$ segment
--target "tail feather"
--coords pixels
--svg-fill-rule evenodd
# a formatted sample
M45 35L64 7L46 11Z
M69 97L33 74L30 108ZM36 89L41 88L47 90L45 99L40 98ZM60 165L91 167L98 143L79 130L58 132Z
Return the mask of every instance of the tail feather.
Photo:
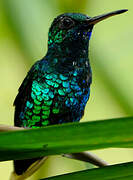
M17 175L22 175L32 164L41 159L43 158L32 158L34 159L30 159L18 160L14 160L14 170Z
M23 174L19 175L18 175L14 172L13 171L10 177L10 180L24 180L28 178L29 177L39 169L44 163L48 157L43 157L43 158L38 160L35 162L30 166L29 167Z

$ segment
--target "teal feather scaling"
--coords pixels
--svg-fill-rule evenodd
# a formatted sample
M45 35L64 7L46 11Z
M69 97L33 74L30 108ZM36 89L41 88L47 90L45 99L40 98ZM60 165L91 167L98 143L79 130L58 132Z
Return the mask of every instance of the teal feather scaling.
M18 126L28 128L37 128L49 125L65 123L71 122L75 122L79 121L82 117L84 113L85 106L89 98L90 92L90 85L92 80L92 76L91 69L88 57L88 48L93 26L100 21L108 17L125 12L127 10L120 10L99 16L97 16L92 18L82 14L74 13L69 13L63 14L57 17L53 22L50 28L48 36L48 51L45 57L35 63L30 70L19 89L19 92L16 98L14 103L15 107L15 125ZM28 167L38 159L24 160L14 160L15 174L20 175L27 172Z

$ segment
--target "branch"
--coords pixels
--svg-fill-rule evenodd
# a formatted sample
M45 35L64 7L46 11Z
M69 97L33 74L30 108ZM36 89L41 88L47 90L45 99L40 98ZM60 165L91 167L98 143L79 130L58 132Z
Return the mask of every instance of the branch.
M79 153L65 154L62 156L65 157L78 160L86 162L88 162L99 167L102 167L110 165L109 164L95 155L95 154L88 152L81 152Z
M18 127L6 125L1 125L0 123L0 132L14 131L17 130L23 130L26 129L22 127Z

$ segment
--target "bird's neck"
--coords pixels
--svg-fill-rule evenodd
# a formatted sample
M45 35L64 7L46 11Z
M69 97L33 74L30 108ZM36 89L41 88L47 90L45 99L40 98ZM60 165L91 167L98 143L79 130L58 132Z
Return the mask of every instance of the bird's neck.
M63 57L62 58L66 57L77 58L87 58L88 56L88 46L89 46L88 42L86 43L76 42L78 43L58 44L54 44L48 47L48 50L47 55L53 55L53 57L58 57L56 58L61 57L59 58Z

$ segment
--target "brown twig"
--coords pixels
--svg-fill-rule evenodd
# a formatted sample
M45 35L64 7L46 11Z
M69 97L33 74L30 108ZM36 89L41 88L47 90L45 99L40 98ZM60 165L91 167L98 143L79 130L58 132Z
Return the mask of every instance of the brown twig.
M69 154L65 154L62 156L69 158L79 160L81 161L88 162L99 167L108 166L109 164L95 155L95 154L88 152L82 152L80 153L75 153Z
M19 130L24 130L24 128L20 127L11 126L7 125L0 125L0 132L14 131Z

